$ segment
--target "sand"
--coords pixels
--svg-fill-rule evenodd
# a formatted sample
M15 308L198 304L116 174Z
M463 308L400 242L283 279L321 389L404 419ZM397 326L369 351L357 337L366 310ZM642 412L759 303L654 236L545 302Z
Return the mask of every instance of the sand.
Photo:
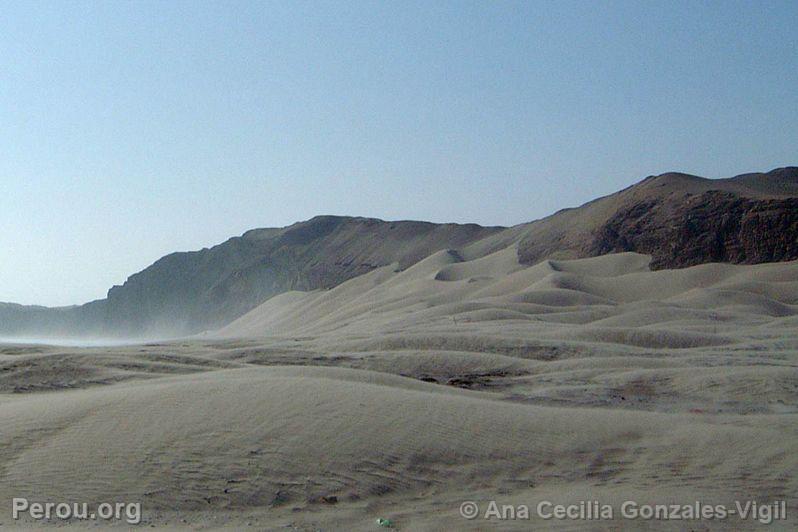
M661 521L483 520L466 520L458 514L463 501L531 506L545 499L559 504L598 501L618 507L623 502L733 504L735 500L786 501L788 521L777 521L769 528L794 529L797 522L798 424L798 262L741 266L710 264L679 270L648 271L648 256L630 253L577 260L548 261L522 268L511 247L475 260L456 250L441 251L405 270L389 265L328 290L278 295L219 331L184 340L127 346L68 347L25 345L0 345L0 500L141 501L145 525L174 528L377 530L376 518L389 518L399 530L658 529L751 529L763 526L753 520ZM0 508L3 526L38 527L48 523L10 520L10 503Z

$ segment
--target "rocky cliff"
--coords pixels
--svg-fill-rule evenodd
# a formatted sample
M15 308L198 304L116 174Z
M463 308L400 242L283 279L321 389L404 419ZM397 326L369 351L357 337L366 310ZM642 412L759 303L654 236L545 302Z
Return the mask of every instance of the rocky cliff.
M511 230L517 233L519 260L530 265L550 256L571 257L585 257L625 251L632 251L653 255L652 268L678 268L709 262L754 263L793 260L798 258L798 167L789 167L762 174L747 174L727 179L712 180L685 174L672 173L649 177L637 184L615 194L595 200L578 208L561 211L549 217Z
M124 284L110 289L107 298L84 306L50 309L6 304L0 308L0 333L8 335L75 334L138 336L168 336L189 334L220 326L240 316L272 296L286 291L328 288L378 267L396 263L398 268L404 268L441 249L461 247L503 230L499 227L487 228L472 224L439 224L411 221L389 222L374 219L331 216L321 216L280 229L255 229L209 249L167 255L144 270L131 276Z
M635 251L652 255L652 268L679 268L709 262L754 263L794 260L798 257L798 198L755 200L720 191L710 191L690 196L675 204L663 199L655 199L639 203L618 212L596 231L595 236L586 251L586 255L599 255L624 251Z
M521 263L532 264L551 257L572 258L627 251L651 254L653 268L678 268L706 262L755 263L798 259L798 167L789 167L767 172L714 180L675 172L649 177L628 188L573 209L565 209L546 218L510 228L405 221L389 222L366 218L322 216L281 229L255 229L209 249L168 255L109 291L108 298L81 306L56 309L0 304L0 335L82 334L135 336L182 335L222 326L275 295L290 290L310 290L329 287L393 262L400 270L442 249L457 249L469 260L514 245Z

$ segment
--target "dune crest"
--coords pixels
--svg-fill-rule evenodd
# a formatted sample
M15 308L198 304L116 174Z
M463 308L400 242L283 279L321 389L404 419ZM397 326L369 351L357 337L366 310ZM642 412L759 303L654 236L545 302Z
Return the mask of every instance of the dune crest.
M574 260L549 259L532 266L522 265L513 246L475 259L456 249L443 249L406 268L391 263L328 289L280 294L215 333L177 341L111 347L0 346L0 392L0 415L0 495L89 501L130 500L141 501L146 524L189 526L213 520L222 527L371 529L376 516L386 516L405 529L481 529L482 523L462 520L456 511L463 500L600 500L615 504L628 499L726 503L737 499L780 500L797 491L798 341L798 262L751 265L707 264L679 270L650 270L651 256L629 253ZM739 529L740 520L717 522L719 528ZM798 509L788 500L790 515Z
M588 258L612 253L633 252L651 256L646 264L598 263L591 266L590 276L607 276L595 268L598 264L631 272L630 268L670 269L715 262L749 264L798 260L798 167L786 167L763 173L741 175L726 179L708 179L674 172L648 177L625 189L574 208L564 209L542 219L511 227L484 227L474 224L445 224L340 216L320 216L285 227L254 229L215 246L196 251L169 254L110 290L106 298L78 306L51 308L0 303L0 335L21 337L58 336L174 337L215 329L228 324L276 295L295 290L328 289L372 271L391 265L401 271L442 252L457 250L450 267L437 270L438 280L480 282L483 270L495 275L548 260L548 267L557 270L561 259Z
M798 262L752 265L707 264L679 270L649 270L650 257L630 252L586 259L545 261L528 268L518 263L512 248L469 261L450 250L439 252L403 271L395 271L391 265L328 290L304 293L294 292L272 299L217 332L222 337L284 336L327 333L342 336L348 331L378 335L395 330L424 331L450 327L458 321L489 329L509 327L516 322L536 338L581 339L649 347L676 348L739 343L739 326L751 327L751 333L772 319L789 317L798 313Z

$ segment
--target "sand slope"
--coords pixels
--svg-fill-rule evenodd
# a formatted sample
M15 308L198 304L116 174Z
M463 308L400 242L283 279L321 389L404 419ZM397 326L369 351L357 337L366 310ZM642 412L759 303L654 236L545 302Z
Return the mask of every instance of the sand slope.
M520 483L555 485L588 479L602 485L611 482L658 489L680 486L718 498L720 492L761 499L794 492L798 460L784 445L785 427L774 421L739 428L687 416L526 406L484 398L478 394L373 372L346 369L273 367L222 371L74 392L8 401L0 409L3 456L3 497L25 496L40 500L140 500L149 515L196 519L195 512L259 509L280 523L291 507L329 509L323 501L335 497L354 514L355 525L368 523L369 500L399 500L415 492L445 499L450 491L494 489L511 492ZM437 516L418 516L420 522Z
M518 322L537 337L574 337L653 347L686 347L737 343L742 339L723 334L733 330L738 337L740 324L755 327L798 313L798 263L783 263L748 266L709 264L678 270L648 271L648 257L630 253L567 261L547 261L526 269L518 266L512 247L474 261L464 261L456 251L441 251L401 272L390 265L329 290L306 293L291 292L274 298L219 331L222 336L291 335L335 331L338 335L348 330L384 334L393 329L434 330L436 325L453 324L458 320L492 326L489 322Z
M390 517L402 530L584 528L585 522L468 522L457 515L463 500L533 504L542 498L564 503L582 500L732 503L734 499L787 500L790 520L775 527L795 527L798 462L798 263L739 266L708 264L682 270L648 271L649 257L632 253L577 260L552 260L523 268L510 248L473 260L455 249L438 252L405 270L387 265L328 290L286 293L273 298L212 336L126 347L65 348L41 346L0 346L0 498L27 496L47 500L141 500L147 522L158 526L330 530L372 530L375 517ZM690 525L734 530L752 528L756 523L734 520ZM590 523L595 529L616 529L625 523Z

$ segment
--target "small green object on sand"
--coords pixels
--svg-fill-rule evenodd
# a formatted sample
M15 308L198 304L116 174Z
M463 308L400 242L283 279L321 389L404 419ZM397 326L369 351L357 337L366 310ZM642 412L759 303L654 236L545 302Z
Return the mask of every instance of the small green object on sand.
M388 528L392 528L394 523L390 520L385 518L378 518L376 523L380 526Z

